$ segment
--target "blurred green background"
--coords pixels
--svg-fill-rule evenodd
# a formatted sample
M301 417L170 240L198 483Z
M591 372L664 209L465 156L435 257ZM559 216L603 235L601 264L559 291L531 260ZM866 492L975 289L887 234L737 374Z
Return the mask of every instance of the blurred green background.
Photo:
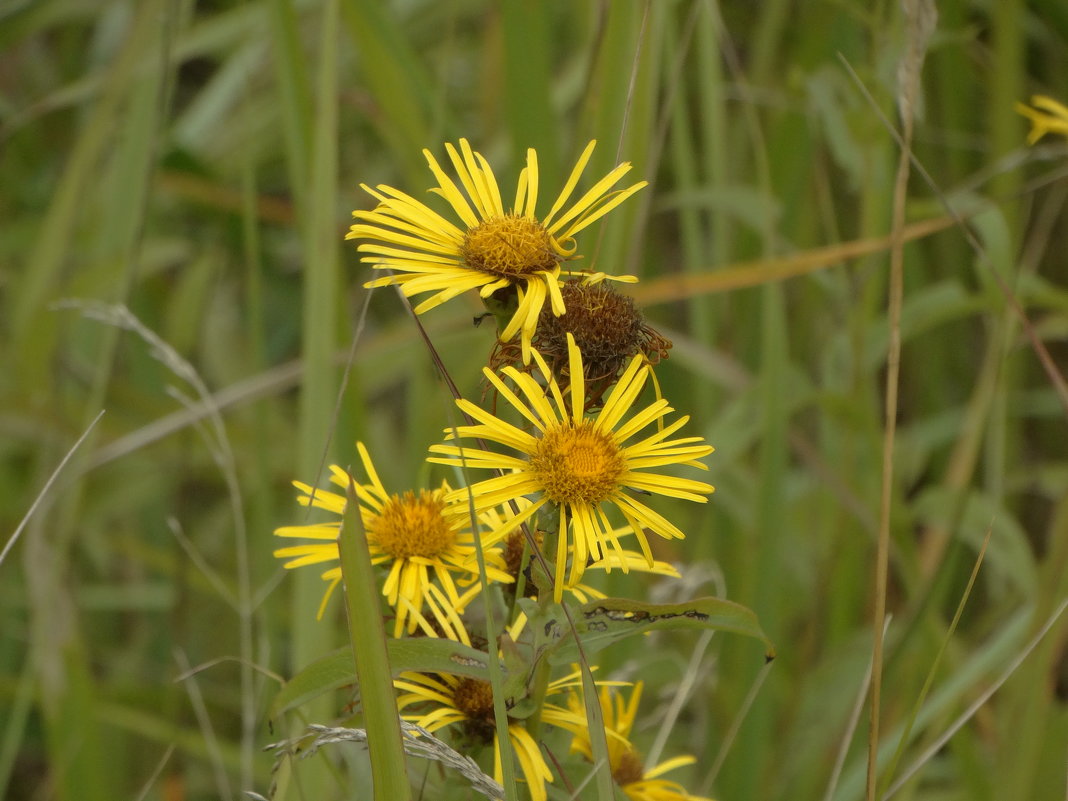
M446 422L449 403L415 328L390 290L370 297L348 374L345 359L364 310L366 269L343 238L351 209L373 206L358 184L390 183L420 198L431 180L420 151L465 136L492 162L507 196L529 146L538 148L546 203L589 138L600 140L583 186L625 159L652 185L581 237L591 267L643 278L630 290L676 347L657 371L670 401L718 450L708 460L717 491L708 506L659 504L689 535L656 551L683 567L683 583L615 586L616 591L663 599L718 593L755 608L779 653L751 708L744 701L762 673L760 645L733 637L670 636L605 653L601 670L647 682L637 744L648 749L683 679L693 683L663 753L694 752L699 763L679 774L689 789L724 800L862 798L867 724L849 728L870 656L887 340L888 235L897 148L879 113L894 118L896 73L906 42L898 3L839 0L545 2L450 0L3 0L0 4L0 534L6 544L67 451L103 409L105 413L36 509L0 569L0 797L14 799L234 799L270 785L272 758L259 750L302 723L264 719L280 681L345 639L336 599L322 624L313 620L323 584L314 573L284 576L272 556L274 526L302 521L289 480L315 480L325 459L351 464L357 437L368 443L388 488L402 489L428 479L421 459ZM1062 370L1068 364L1065 217L1067 147L1054 137L1026 149L1027 124L1012 107L1037 91L1068 101L1068 7L1061 1L944 2L923 71L914 150L938 189L912 176L908 219L937 221L905 249L902 374L894 482L883 729L890 750L911 716L989 529L987 556L895 774L922 754L1014 661L1026 656L1007 682L932 756L897 798L930 799L1063 799L1068 745L1066 623L1061 619L1031 652L1026 643L1068 593L1068 435L1063 407L995 276L1001 277ZM474 398L493 332L471 326L478 300L462 298L423 318L459 386ZM286 798L365 798L330 757L303 764ZM305 720L327 723L344 715L342 695L309 706ZM944 202L965 213L981 252L945 216Z

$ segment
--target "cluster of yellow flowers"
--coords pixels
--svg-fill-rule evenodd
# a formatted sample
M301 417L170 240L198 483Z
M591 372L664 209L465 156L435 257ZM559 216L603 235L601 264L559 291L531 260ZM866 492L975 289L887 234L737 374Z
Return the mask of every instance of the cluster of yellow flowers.
M449 485L391 493L384 487L362 442L357 445L362 467L360 477L333 466L331 482L343 489L353 485L373 562L386 570L381 591L394 615L393 636L447 637L470 646L463 612L485 587L498 586L513 597L539 593L559 604L566 594L582 602L602 595L582 582L586 570L644 571L677 577L674 567L654 559L647 537L682 538L684 532L645 502L656 494L703 503L714 488L705 482L659 471L678 465L707 469L699 460L713 451L701 436L676 436L689 417L669 418L674 411L658 391L649 403L638 401L670 343L648 326L630 301L606 282L637 279L563 267L578 258L576 235L645 186L644 181L617 190L630 165L621 163L574 200L575 191L596 144L588 144L547 214L538 217L539 173L536 151L529 149L511 207L506 209L489 163L465 141L445 145L455 178L424 150L437 185L429 191L444 199L456 222L391 186L362 187L379 202L373 211L357 211L348 238L359 240L363 260L384 273L365 286L398 285L405 296L430 295L414 308L419 314L474 289L498 321L498 340L483 377L519 422L515 424L471 401L456 401L468 424L445 430L445 441L430 447L427 462L494 474L456 489ZM431 732L453 725L471 741L498 744L489 682L458 675L405 673L396 680L399 710ZM694 760L683 756L647 770L629 739L642 685L625 701L615 681L600 689L613 778L633 801L682 801L696 798L660 774ZM319 615L342 577L337 541L347 497L295 481L303 505L326 509L340 519L276 529L277 536L306 540L274 551L288 569L318 563L328 584ZM571 733L573 751L592 759L584 707L575 675L548 684L545 695L568 692L567 705L543 704L539 721ZM519 720L510 723L508 735L533 799L543 801L553 776L538 742ZM529 568L533 554L544 567L542 583ZM513 604L514 637L525 621ZM485 569L480 574L475 551L482 550Z

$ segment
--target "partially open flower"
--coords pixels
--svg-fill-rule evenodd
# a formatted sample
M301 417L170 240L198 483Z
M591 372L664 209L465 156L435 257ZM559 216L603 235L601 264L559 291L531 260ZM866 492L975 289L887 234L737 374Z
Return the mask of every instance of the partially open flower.
M483 679L444 673L429 674L407 671L394 680L394 687L401 692L396 701L403 718L433 733L450 726L456 725L468 745L478 747L494 744L494 775L497 781L502 780L501 746L494 713L492 685ZM553 782L553 775L538 743L527 729L523 720L508 718L508 738L533 801L547 801L546 784ZM573 732L581 726L583 719L571 710L551 704L544 704L540 718L545 724ZM549 683L546 695L552 696L575 686L581 682L579 674L574 673ZM462 628L455 633L457 641L470 644L469 634ZM514 625L509 634L519 635Z
M636 716L642 690L642 682L637 682L629 699L624 699L621 688L605 686L601 688L599 699L613 780L630 801L710 801L690 794L679 783L661 778L662 774L697 761L691 756L682 756L667 760L650 769L645 767L643 758L629 739ZM572 751L580 753L588 759L593 761L593 752L588 725L585 721L573 730ZM569 707L578 717L584 714L584 706L580 694L574 691L569 697Z

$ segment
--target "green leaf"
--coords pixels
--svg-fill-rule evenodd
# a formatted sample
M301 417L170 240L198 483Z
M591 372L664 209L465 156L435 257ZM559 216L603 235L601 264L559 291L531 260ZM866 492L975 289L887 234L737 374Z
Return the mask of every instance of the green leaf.
M349 476L344 521L338 540L351 655L361 690L361 709L371 769L374 801L412 801L411 786L408 781L406 759L388 652L389 643L382 616L381 599L376 590L376 578L353 479Z
M488 657L486 653L450 640L427 638L388 640L387 649L391 672L396 675L404 671L451 673L486 680L488 676ZM286 712L328 692L350 685L355 688L357 683L350 648L346 646L316 660L300 671L281 689L272 702L269 717L275 719Z
M736 603L719 598L704 597L677 604L653 604L621 598L608 598L592 601L579 608L574 616L575 629L588 656L624 638L654 630L677 629L707 629L739 634L761 640L765 644L765 656L769 661L775 657L774 646L761 629L754 612ZM549 659L553 665L574 661L579 654L565 620L559 617L546 620L539 628L550 642Z

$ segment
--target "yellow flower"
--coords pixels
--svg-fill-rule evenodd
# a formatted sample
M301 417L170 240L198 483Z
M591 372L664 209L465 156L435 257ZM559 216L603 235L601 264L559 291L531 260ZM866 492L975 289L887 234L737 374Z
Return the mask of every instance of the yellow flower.
M385 185L363 188L380 202L374 211L353 211L356 220L345 238L371 240L358 247L375 269L391 270L391 274L368 282L367 287L399 284L406 297L429 292L434 294L414 308L420 314L466 291L477 289L484 300L501 291L497 299L505 308L516 302L516 311L500 333L500 340L509 340L520 332L525 363L529 362L530 342L546 297L557 316L566 311L559 287L562 260L573 257L577 248L573 237L647 184L643 181L621 190L611 190L630 169L630 163L620 164L568 207L571 196L596 144L590 141L549 212L542 218L535 216L540 184L536 150L528 149L526 167L521 171L513 205L506 211L494 174L485 158L461 138L459 152L450 142L445 145L460 186L445 173L429 150L423 151L438 185L430 191L446 199L461 223L456 225L411 196ZM588 273L589 280L601 280L607 276Z
M447 625L456 612L461 612L479 590L474 540L469 528L470 517L466 501L456 502L447 484L436 490L387 494L362 443L356 443L369 483L356 482L340 466L331 466L331 482L344 489L353 482L373 564L390 565L382 591L396 614L394 637L414 630L428 607L441 625ZM277 528L276 536L312 539L318 542L275 549L274 556L290 560L283 567L296 568L304 565L340 562L337 540L342 525L339 521ZM347 497L294 481L294 485L304 493L297 499L300 504L319 508L344 516ZM509 582L498 548L485 547L488 579ZM318 612L320 619L332 591L342 579L340 564L327 569L321 577L330 582ZM461 594L456 581L472 586ZM444 594L433 592L435 577Z
M691 756L680 756L666 761L649 770L645 769L641 756L629 740L641 695L643 684L638 681L629 700L625 701L620 691L603 685L599 697L609 755L609 762L614 781L631 801L709 801L709 799L691 795L678 783L659 778L662 774L697 761ZM571 749L592 761L592 748L581 696L573 692L569 697L569 708L583 719L583 725L575 729Z
M1032 127L1027 140L1029 145L1033 145L1047 133L1054 133L1068 136L1068 107L1050 97L1042 95L1034 95L1031 99L1032 108L1022 103L1017 103L1014 110L1031 120Z
M665 426L662 421L672 410L662 397L638 412L631 409L652 371L642 354L634 357L595 417L587 418L581 354L569 334L569 374L568 403L539 354L533 353L543 382L510 366L501 371L520 392L513 392L498 375L487 369L483 372L498 392L534 427L529 432L512 425L466 400L456 401L461 409L480 423L446 431L448 437L471 438L498 443L519 453L511 456L470 446L432 445L428 462L504 471L499 475L454 492L461 500L471 494L478 508L500 505L523 496L533 496L533 503L508 524L512 528L549 503L560 510L554 599L559 603L565 585L577 585L588 562L623 552L617 531L609 521L604 506L616 506L637 538L648 566L655 564L644 532L646 528L666 538L684 538L683 531L627 491L705 502L714 488L705 482L653 472L648 469L680 464L706 469L698 460L714 450L699 436L670 439L689 419L687 415ZM636 441L630 441L655 422L657 430ZM617 564L625 573L630 567L622 555ZM570 550L572 557L566 582L563 574ZM496 542L502 534L495 530L488 541Z
M432 733L444 727L456 724L466 739L478 745L487 745L492 741L494 748L494 777L500 783L503 774L499 742L494 715L492 689L489 682L471 677L448 674L425 674L406 672L394 680L394 687L405 692L396 699L400 713L414 705L423 705L422 711L402 715L404 719L424 728ZM523 776L528 784L532 801L547 801L546 783L552 783L553 776L539 746L522 721L509 719L508 734ZM573 711L545 703L541 711L541 721L573 732L582 721ZM551 696L581 682L578 672L549 683L547 695ZM467 635L464 631L457 641L467 642Z

